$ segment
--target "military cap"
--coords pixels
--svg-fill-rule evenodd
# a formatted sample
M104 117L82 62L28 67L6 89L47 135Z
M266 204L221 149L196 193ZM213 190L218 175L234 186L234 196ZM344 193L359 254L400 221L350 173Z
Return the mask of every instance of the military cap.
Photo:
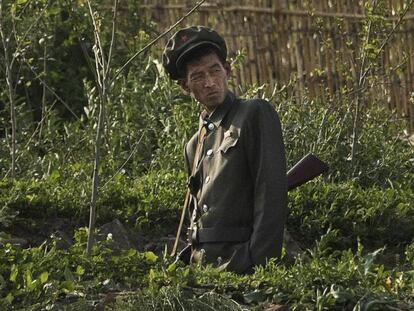
M225 60L227 56L227 48L224 39L214 30L204 26L194 26L181 29L174 34L167 43L164 50L162 60L164 68L168 73L171 79L176 80L183 78L182 65L183 67L183 61L188 54L197 48L210 46L216 49L218 53L218 56Z

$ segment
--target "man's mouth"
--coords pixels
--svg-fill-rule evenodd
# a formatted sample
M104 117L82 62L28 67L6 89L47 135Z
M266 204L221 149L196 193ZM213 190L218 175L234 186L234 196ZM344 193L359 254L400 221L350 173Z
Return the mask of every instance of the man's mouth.
M207 97L217 96L219 93L218 91L214 91L209 93L208 92Z

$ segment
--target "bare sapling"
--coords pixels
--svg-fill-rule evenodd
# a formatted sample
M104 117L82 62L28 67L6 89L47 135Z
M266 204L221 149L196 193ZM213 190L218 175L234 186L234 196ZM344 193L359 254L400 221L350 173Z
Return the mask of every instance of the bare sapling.
M6 81L9 101L10 103L10 112L11 134L10 152L11 154L11 178L15 180L16 168L16 108L16 101L15 103L16 96L13 81L12 74L13 66L15 61L15 57L11 55L11 36L6 37L4 32L4 28L3 21L4 23L3 12L3 1L0 0L0 34L2 42L3 47L4 59L4 65L6 73Z
M93 48L95 68L94 73L98 95L98 101L99 111L96 131L94 165L92 179L92 188L90 204L90 213L88 235L86 254L90 256L94 242L94 237L96 217L97 210L96 205L99 189L100 181L99 170L101 158L101 151L102 137L105 130L105 109L111 98L111 89L120 73L137 57L152 47L160 39L166 35L205 2L205 0L199 2L186 14L167 30L161 34L137 52L129 59L117 71L113 71L112 64L113 51L116 31L116 21L118 6L118 0L114 0L112 26L111 39L107 57L101 41L101 35L96 18L96 14L92 9L90 1L87 1L88 7L94 30L94 44Z

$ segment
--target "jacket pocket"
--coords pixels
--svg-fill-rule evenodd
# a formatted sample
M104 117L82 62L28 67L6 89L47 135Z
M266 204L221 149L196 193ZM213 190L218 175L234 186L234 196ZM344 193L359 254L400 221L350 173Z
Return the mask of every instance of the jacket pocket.
M237 144L239 137L239 131L235 129L233 130L229 130L224 133L224 138L218 149L219 151L223 153L227 153L229 149L233 148Z

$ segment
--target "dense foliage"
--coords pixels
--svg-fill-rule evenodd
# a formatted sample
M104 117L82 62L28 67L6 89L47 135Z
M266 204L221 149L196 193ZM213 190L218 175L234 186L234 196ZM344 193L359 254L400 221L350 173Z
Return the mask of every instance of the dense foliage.
M330 173L289 193L289 215L287 229L304 250L294 258L285 255L281 262L271 262L264 267L258 267L252 275L242 276L218 271L211 267L188 267L175 262L164 253L155 254L139 244L136 249L118 250L110 235L96 244L90 257L84 255L93 163L98 96L92 69L87 65L93 62L91 25L85 1L23 1L4 1L2 22L10 32L13 20L17 25L11 53L19 52L14 72L17 110L17 179L10 178L10 133L7 88L0 79L0 173L2 177L0 185L0 309L23 310L89 310L97 306L117 310L235 310L258 309L280 303L289 305L292 310L412 310L414 306L414 169L414 150L404 136L404 126L380 101L363 107L363 122L359 125L357 154L351 158L354 131L353 96L343 96L339 104L334 97L326 101L304 97L297 103L292 85L273 88L252 86L240 93L246 97L258 96L269 99L279 113L283 127L289 168L310 151L330 164ZM175 232L185 189L186 177L183 169L182 152L184 144L196 129L199 106L164 75L158 60L152 55L141 55L114 83L106 113L98 207L98 226L117 219L138 236L153 241ZM152 26L140 23L136 1L127 1L120 20L118 42L113 65L114 71L152 36ZM57 222L64 222L68 232L73 233L73 244L63 248L53 226ZM95 13L102 26L102 45L110 46L110 32L105 23L111 13ZM24 238L29 244L22 248L12 241L17 237ZM232 66L242 66L243 58L241 53ZM41 81L47 82L50 89L44 89Z

